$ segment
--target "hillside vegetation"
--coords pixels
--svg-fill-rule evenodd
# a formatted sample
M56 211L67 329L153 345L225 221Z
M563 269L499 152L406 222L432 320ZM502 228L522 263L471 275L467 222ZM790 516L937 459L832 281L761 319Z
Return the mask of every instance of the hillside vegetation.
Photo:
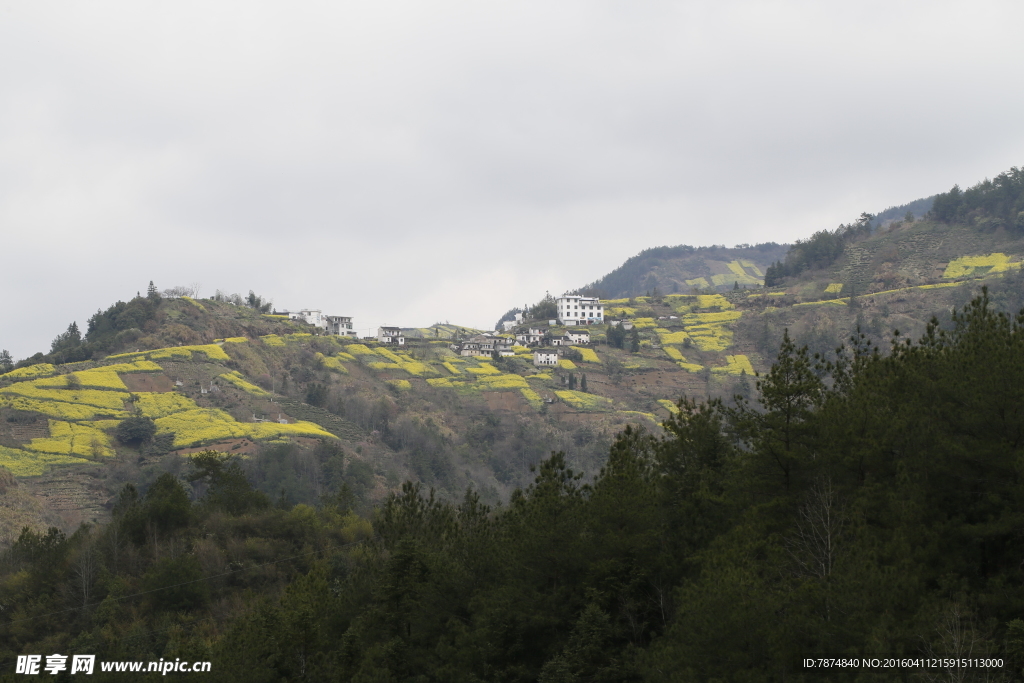
M660 430L627 428L615 437L597 476L583 477L560 452L546 458L504 507L487 507L473 491L449 502L410 482L367 517L354 514L344 491L313 506L277 502L251 488L238 461L211 452L197 454L178 476L164 472L144 494L130 483L119 490L110 524L64 533L23 531L2 561L0 626L0 660L10 667L17 653L89 651L103 660L212 660L217 680L486 681L610 681L821 680L802 668L803 659L829 656L999 659L997 669L836 668L827 680L919 680L922 674L957 680L976 672L988 680L1014 680L1024 673L1021 509L1019 434L1024 430L1024 320L996 312L985 297L955 312L946 328L934 322L919 339L881 350L860 337L837 355L817 360L786 337L747 402L680 399Z

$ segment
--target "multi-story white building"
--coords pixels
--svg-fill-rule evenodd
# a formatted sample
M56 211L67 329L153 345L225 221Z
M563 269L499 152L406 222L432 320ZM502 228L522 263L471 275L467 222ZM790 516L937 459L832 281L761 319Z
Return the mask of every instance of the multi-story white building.
M357 337L357 332L353 326L352 317L340 316L329 316L324 316L326 330L328 334L343 336Z
M522 331L516 334L515 337L517 341L526 346L530 346L538 344L542 341L544 335L542 330L539 328L530 328L526 331Z
M596 324L602 324L604 320L603 313L603 305L598 298L573 295L565 295L556 299L558 322L565 326Z
M321 328L325 327L322 311L318 309L304 309L297 311L284 311L291 320L299 320Z
M533 362L535 366L553 366L558 364L558 354L556 350L550 349L541 349L534 351Z

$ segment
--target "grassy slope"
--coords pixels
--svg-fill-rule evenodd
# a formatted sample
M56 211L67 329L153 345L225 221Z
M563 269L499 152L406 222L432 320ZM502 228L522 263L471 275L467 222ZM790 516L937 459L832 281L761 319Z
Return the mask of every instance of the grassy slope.
M56 421L101 430L100 447L69 446L65 467L47 467L42 475L24 477L18 496L36 495L17 504L19 522L33 518L39 526L60 515L68 527L105 515L110 495L125 481L146 482L162 470L180 468L180 455L207 446L248 456L259 456L276 437L312 447L313 439L258 431L251 416L307 421L336 436L348 459L367 463L371 498L378 498L407 477L423 481L454 497L470 485L495 501L529 480L529 465L552 450L565 450L574 467L594 473L600 466L612 435L629 421L652 426L669 414L670 402L683 395L728 397L751 390L751 372L767 369L785 329L816 352L827 353L859 327L881 341L894 329L916 336L931 316L941 316L988 284L1005 308L1021 305L1018 270L955 281L942 278L948 262L956 258L1002 252L1012 261L1021 261L1024 245L1017 237L923 222L888 229L853 245L827 270L810 272L774 291L731 290L715 296L673 295L607 301L610 315L634 320L641 337L641 351L635 354L604 345L604 329L594 328L595 345L582 360L553 369L535 370L528 350L502 363L454 358L445 342L414 338L404 351L311 336L297 323L286 323L225 304L203 301L204 310L177 300L162 302L160 324L122 350L139 353L102 360L0 376L0 395L17 385L68 399L66 403L96 415L38 414L30 426L7 421L15 404L0 409L0 447L26 452L55 438ZM201 410L221 410L235 426L190 442L178 441L172 455L145 454L117 443L111 432L127 409L167 400L171 390ZM87 372L149 359L159 370L120 373L126 388L112 406L101 407L118 389L84 387L69 395L60 378L74 371L101 384L106 375ZM244 341L218 343L223 357L163 344L208 344L217 333ZM588 393L569 392L569 374L580 380L586 373ZM191 427L165 419L161 429L187 433ZM303 402L317 385L324 388L315 407ZM323 478L316 465L297 477ZM193 420L205 415L178 412ZM213 382L218 391L202 393ZM825 291L838 282L841 291ZM65 491L56 501L51 491Z

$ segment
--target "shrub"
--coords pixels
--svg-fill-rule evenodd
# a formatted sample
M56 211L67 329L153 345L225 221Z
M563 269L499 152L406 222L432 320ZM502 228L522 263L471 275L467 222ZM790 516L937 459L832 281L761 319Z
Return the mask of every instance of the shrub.
M115 433L118 440L127 445L137 445L150 442L158 429L152 418L144 416L133 416L121 421L117 427Z

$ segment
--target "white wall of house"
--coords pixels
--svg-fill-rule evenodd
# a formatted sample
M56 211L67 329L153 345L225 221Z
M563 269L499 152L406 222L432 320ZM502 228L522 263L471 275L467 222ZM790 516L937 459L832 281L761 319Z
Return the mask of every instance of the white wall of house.
M557 298L556 307L559 323L568 326L604 323L604 307L598 298L573 295L568 295Z

